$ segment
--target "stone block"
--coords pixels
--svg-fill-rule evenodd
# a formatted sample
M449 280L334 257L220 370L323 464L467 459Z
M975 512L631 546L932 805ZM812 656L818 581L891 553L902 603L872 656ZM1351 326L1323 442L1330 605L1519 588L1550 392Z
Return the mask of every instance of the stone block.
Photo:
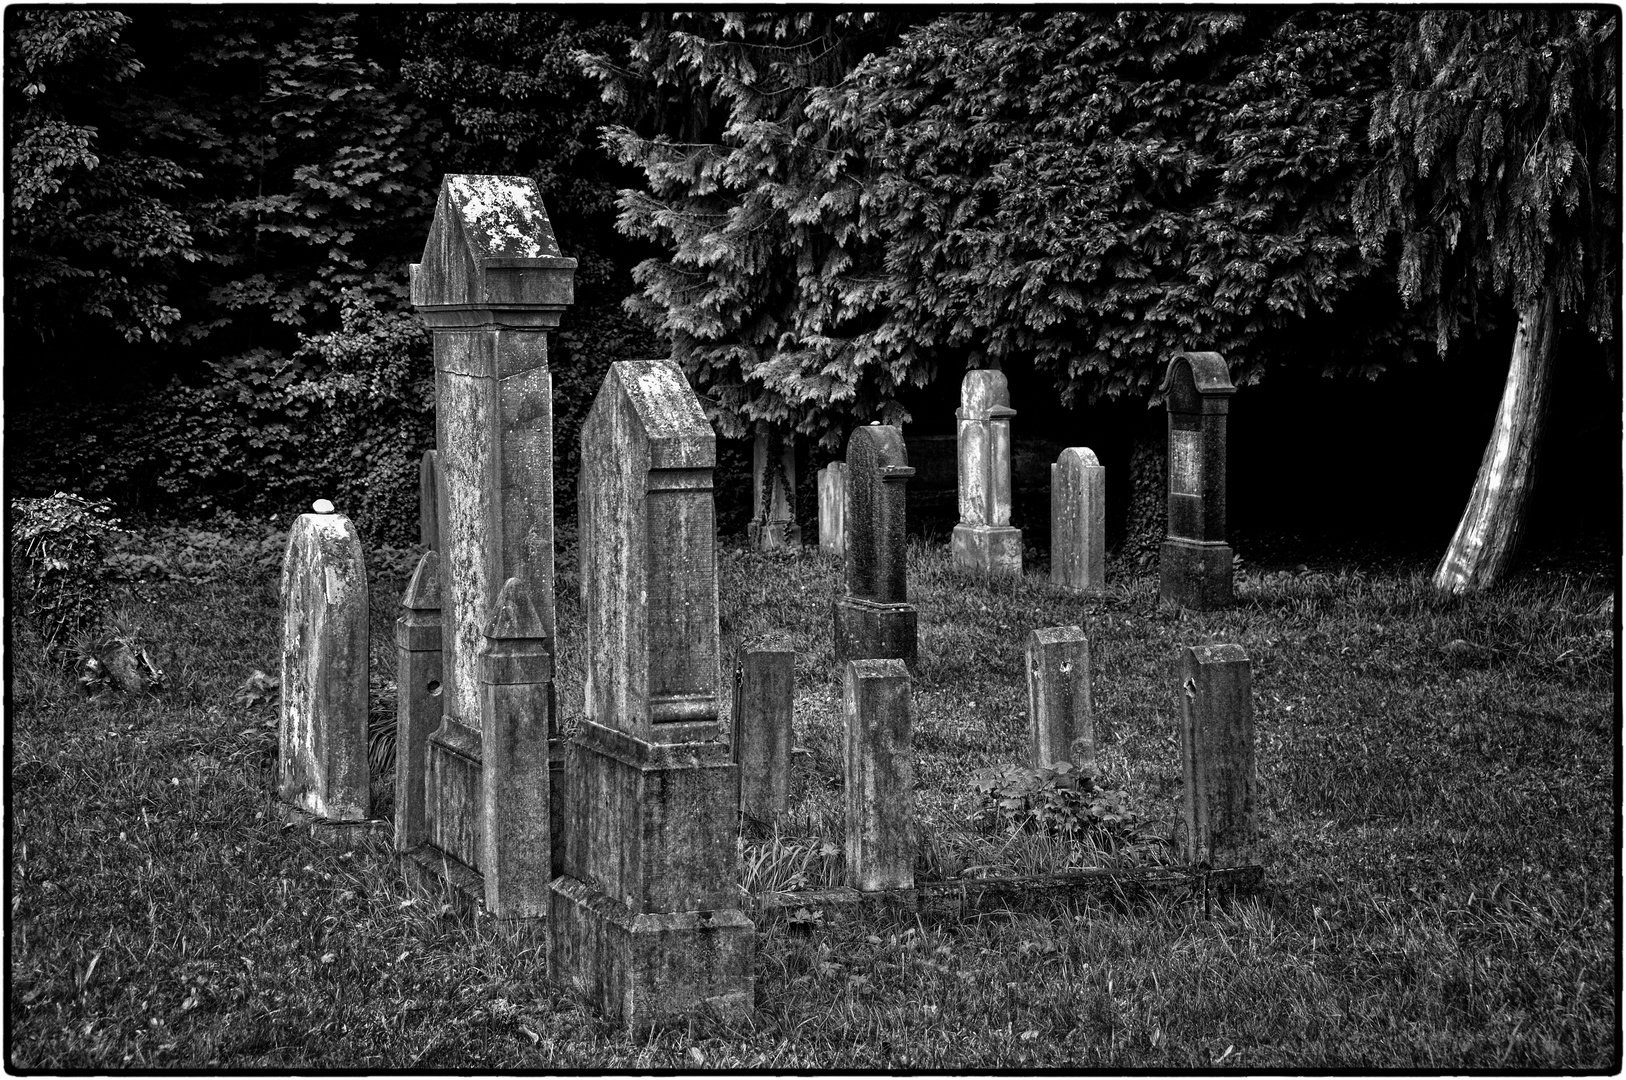
M1106 514L1105 469L1099 464L1093 451L1084 446L1064 449L1051 469L1051 584L1096 598L1105 594L1105 524Z
M1160 599L1194 610L1212 610L1230 605L1233 600L1233 552L1228 544L1169 538L1161 545L1159 567Z
M1180 651L1180 742L1184 782L1182 851L1187 862L1220 868L1257 865L1257 794L1250 659L1239 645L1222 644L1186 647Z
M545 918L548 911L548 887L553 875L549 752L552 651L545 627L518 577L509 579L501 590L480 658L483 707L480 860L487 909L498 918Z
M282 567L283 641L281 664L281 709L279 723L279 798L322 819L349 821L366 819L369 811L368 738L368 599L365 566L359 536L346 516L330 513L301 514L291 527Z
M428 736L440 722L442 642L438 555L432 547L421 557L402 599L396 625L398 703L397 708L395 820L394 848L401 853L426 842L425 793Z
M838 461L830 463L817 472L818 486L819 542L821 549L842 557L845 553L847 467L845 462Z
M1029 633L1025 651L1027 668L1030 766L1039 767L1066 760L1075 766L1081 774L1094 778L1097 772L1093 716L1089 646L1084 632L1077 626L1037 629Z
M480 732L449 716L443 716L440 725L428 737L426 749L425 818L429 843L441 855L475 873L480 873L484 842L484 821L481 776L483 760Z
M731 1023L747 1020L754 1007L754 923L738 908L676 912L633 912L604 893L566 876L552 885L548 964L551 978L581 993L606 1017L636 1030L693 1017L714 1017Z
M795 652L792 648L760 646L742 649L736 666L732 734L733 759L738 768L741 812L757 821L771 821L786 810L789 801L792 750Z
M962 523L954 527L951 534L951 562L958 569L973 573L980 577L1021 576L1023 559L1022 535L1020 530L1009 526L970 525Z
M854 659L900 659L912 670L918 665L918 611L912 604L880 604L853 597L837 597L832 603L834 635L833 650L838 664Z
M848 884L862 891L913 888L916 845L912 760L911 680L905 665L897 659L848 661L844 673L846 855Z

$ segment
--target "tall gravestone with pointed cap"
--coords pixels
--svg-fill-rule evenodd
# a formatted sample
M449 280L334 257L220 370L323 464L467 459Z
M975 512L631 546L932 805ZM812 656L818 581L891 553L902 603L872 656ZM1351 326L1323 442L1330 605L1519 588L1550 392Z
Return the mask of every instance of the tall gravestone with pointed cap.
M1005 374L995 370L969 371L962 382L961 403L957 416L958 493L960 521L952 531L951 548L954 566L982 576L1020 576L1022 572L1022 532L1010 525L1012 504L1010 423L1013 416Z
M368 609L367 578L360 540L350 520L321 499L312 512L298 516L290 530L283 563L281 585L284 610L279 731L279 796L284 803L329 822L365 821L369 811L368 734Z
M916 471L908 466L905 445L897 426L873 424L856 429L849 438L847 454L847 501L845 559L845 595L833 600L834 650L838 665L854 659L901 659L912 669L917 661L917 609L907 601L906 482Z
M1226 541L1226 487L1227 423L1230 400L1235 391L1224 358L1216 352L1182 352L1171 358L1161 389L1166 395L1168 427L1168 465L1167 536L1160 553L1160 594L1163 599L1197 611L1227 606L1232 600L1232 550Z
M749 543L761 550L799 550L801 546L801 527L796 523L792 502L796 484L794 443L791 436L762 425L757 428L753 444L753 516L747 528Z
M567 806L564 873L553 882L548 965L551 978L579 989L607 1015L637 1027L712 1008L738 1018L751 1010L754 926L739 907L737 854L738 776L719 711L720 651L713 487L716 439L696 397L675 363L659 360L613 363L582 429L581 496L587 661L585 716L567 751L572 798Z
M436 508L442 636L441 722L425 741L422 759L397 762L425 779L424 846L412 853L417 866L462 881L477 881L486 906L500 917L533 917L545 913L549 875L547 732L552 729L551 664L539 658L554 648L551 379L547 335L573 300L574 260L561 255L536 182L524 177L449 175L444 180L421 261L411 267L411 301L432 332L436 372Z

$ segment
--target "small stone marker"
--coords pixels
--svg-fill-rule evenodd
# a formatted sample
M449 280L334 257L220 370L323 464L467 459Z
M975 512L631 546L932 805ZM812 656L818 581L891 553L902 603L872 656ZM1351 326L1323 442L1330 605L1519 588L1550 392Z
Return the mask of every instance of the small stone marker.
M552 653L547 631L520 578L508 578L499 594L480 658L480 676L484 700L481 773L483 804L481 866L487 909L500 918L541 918L547 916L553 870L550 789L550 761Z
M770 431L767 426L758 426L753 444L753 516L747 528L749 542L761 551L799 550L801 546L801 530L795 519L792 504L796 481L794 443L792 435Z
M1180 654L1181 751L1184 782L1184 858L1192 864L1206 863L1215 868L1256 865L1256 780L1250 659L1239 645L1225 644L1183 647Z
M861 891L913 888L916 847L912 761L911 679L905 665L898 659L850 660L844 670L846 855L848 885Z
M1105 592L1105 472L1092 450L1086 447L1071 447L1063 450L1051 468L1051 581L1055 585L1090 596L1102 596Z
M299 515L290 530L282 570L283 636L279 733L279 795L282 801L321 819L336 821L366 821L369 811L368 736L369 642L367 578L360 539L348 517L336 514L327 500L317 500L314 513Z
M818 486L819 542L821 548L838 556L844 555L846 548L845 542L847 465L842 460L828 464L817 473Z
M750 818L767 823L784 812L788 804L793 740L794 650L786 646L759 645L741 649L735 672L732 739L733 759L740 772L740 810Z
M847 453L847 505L845 566L846 594L833 600L834 650L837 664L853 659L899 658L912 667L917 661L917 610L907 599L907 570L905 484L915 471L908 466L905 445L896 426L873 424L856 429L850 436Z
M586 714L568 747L566 773L573 794L565 809L564 873L552 883L548 977L579 989L606 1015L639 1027L712 1009L729 1019L751 1012L754 926L741 909L736 848L739 800L738 771L720 731L718 591L713 492L715 436L681 370L669 360L612 363L582 429L582 495L587 649Z
M1030 748L1029 765L1036 768L1066 760L1076 766L1081 774L1094 778L1097 770L1091 692L1089 642L1079 626L1036 629L1029 634L1026 646Z
M424 779L426 844L409 856L421 873L446 879L500 917L533 917L546 909L548 872L513 872L516 844L534 864L548 864L549 840L535 835L538 820L547 828L547 799L539 817L520 822L514 815L535 813L537 785L544 784L551 752L536 734L552 724L552 684L542 677L537 641L551 651L554 635L554 557L551 375L548 366L548 335L572 301L575 260L562 256L535 180L512 176L446 175L420 261L411 266L411 302L433 336L436 388L436 433L432 464L420 467L421 512L421 534L433 521L439 569L442 628L440 724L426 739L422 760L397 761ZM521 720L503 710L542 710Z
M1166 393L1169 444L1168 527L1160 558L1160 598L1198 611L1226 606L1232 602L1232 550L1226 542L1226 486L1227 424L1230 399L1235 392L1224 357L1214 352L1182 352L1171 358L1161 389Z
M441 504L438 456L437 451L429 450L423 454L420 464L419 484L420 502L420 543L428 550L440 551L440 524L439 509Z
M1010 420L1013 416L1005 374L996 370L969 371L962 382L961 405L957 412L958 490L960 521L953 530L951 541L953 563L956 567L985 577L1022 575L1022 532L1010 525L1012 500Z
M442 633L438 553L432 548L423 554L403 595L396 624L398 698L397 703L395 825L394 845L398 852L409 851L425 842L428 836L424 810L425 789L423 764L429 735L439 725L441 715Z

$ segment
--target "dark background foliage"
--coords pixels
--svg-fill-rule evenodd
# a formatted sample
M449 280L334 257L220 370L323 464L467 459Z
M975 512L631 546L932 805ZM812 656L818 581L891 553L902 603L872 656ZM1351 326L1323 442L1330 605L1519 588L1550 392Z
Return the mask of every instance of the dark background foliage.
M1108 466L1112 541L1133 549L1159 534L1162 420L1154 389L1168 352L1193 346L1226 351L1239 380L1233 441L1233 521L1240 534L1430 534L1460 507L1493 410L1512 328L1505 312L1481 309L1440 360L1432 315L1402 304L1403 252L1356 234L1351 200L1387 150L1368 136L1418 102L1392 80L1413 16L1399 10L816 12L740 16L556 9L143 8L7 10L7 479L12 497L64 491L113 500L125 513L201 518L220 511L288 517L319 496L333 499L375 541L401 543L415 534L416 457L433 442L428 341L405 305L406 264L418 257L442 174L455 171L528 174L541 183L564 250L578 258L577 301L552 339L557 515L573 516L580 421L612 360L670 353L684 365L720 428L719 523L732 532L749 516L749 437L753 424L802 432L799 516L812 528L812 474L868 419L902 420L910 437L950 434L961 372L982 365L1006 370L1029 452L1090 444ZM1607 530L1618 517L1619 367L1613 349L1580 325L1565 338L1539 520ZM941 493L916 483L916 526L935 530ZM1029 491L1017 520L1042 543L1047 507ZM1572 206L1575 177L1554 179L1553 205ZM1584 306L1594 329L1607 326L1590 291Z

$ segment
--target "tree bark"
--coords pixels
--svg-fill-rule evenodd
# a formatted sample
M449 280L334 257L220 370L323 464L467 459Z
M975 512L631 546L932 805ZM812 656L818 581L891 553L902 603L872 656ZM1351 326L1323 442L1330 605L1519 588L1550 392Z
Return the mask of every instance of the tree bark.
M1549 290L1521 311L1508 374L1491 433L1466 509L1448 549L1434 575L1435 587L1456 594L1493 586L1506 571L1520 541L1534 485L1537 449L1543 432L1552 383L1554 351L1558 327L1556 296Z

